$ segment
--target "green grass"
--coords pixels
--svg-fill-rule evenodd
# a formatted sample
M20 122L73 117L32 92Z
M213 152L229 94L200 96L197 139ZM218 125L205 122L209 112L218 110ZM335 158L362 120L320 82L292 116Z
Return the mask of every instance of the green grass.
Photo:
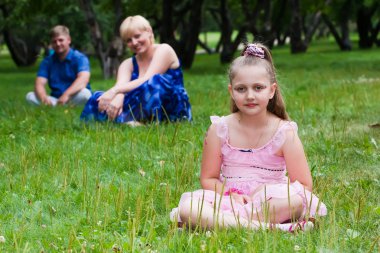
M208 232L202 231L190 232L177 230L169 220L169 211L178 204L181 193L200 188L198 180L203 137L210 122L209 115L228 115L227 67L219 64L217 55L197 55L193 68L185 72L185 83L193 108L194 121L190 123L152 125L136 128L112 124L84 124L79 121L80 108L62 107L57 108L31 107L25 103L25 94L32 89L37 67L17 69L6 54L0 54L0 235L5 237L5 243L0 243L0 252L95 252L132 252L198 252L203 250L207 252L372 252L379 252L380 130L367 126L380 120L380 49L341 53L333 43L319 42L311 47L307 54L290 55L287 47L274 49L273 53L281 86L291 118L298 123L300 136L303 141L312 172L315 192L328 206L328 216L320 220L320 227L310 233L293 234L273 232L238 230ZM92 59L92 84L94 91L112 86L113 80L103 81L96 59Z

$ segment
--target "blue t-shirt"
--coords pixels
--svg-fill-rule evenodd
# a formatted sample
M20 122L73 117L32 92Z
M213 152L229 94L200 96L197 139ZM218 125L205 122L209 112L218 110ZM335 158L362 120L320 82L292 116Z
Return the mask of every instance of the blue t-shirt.
M55 53L47 57L41 62L37 76L47 78L49 86L51 89L51 96L58 98L63 94L65 90L69 88L76 78L78 73L83 71L90 72L90 66L88 58L82 53L74 49L70 49L66 57L63 61L60 61L58 57ZM87 89L91 90L89 82L87 85Z

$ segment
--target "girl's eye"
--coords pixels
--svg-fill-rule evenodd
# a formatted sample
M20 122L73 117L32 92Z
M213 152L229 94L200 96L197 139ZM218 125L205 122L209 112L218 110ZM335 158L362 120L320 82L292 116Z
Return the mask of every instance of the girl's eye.
M256 87L255 85L255 90L258 91L260 91L264 89L265 87L266 86L257 85Z
M246 90L245 87L237 87L234 89L238 92L244 92Z

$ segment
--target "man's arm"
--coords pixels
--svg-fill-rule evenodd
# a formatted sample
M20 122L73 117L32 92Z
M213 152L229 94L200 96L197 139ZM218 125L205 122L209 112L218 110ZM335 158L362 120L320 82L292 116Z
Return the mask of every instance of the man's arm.
M46 85L48 81L46 78L38 76L35 81L35 91L36 95L41 102L43 104L48 105L52 105L52 103L50 99L48 97L45 89L45 85Z
M58 104L66 104L72 96L78 92L86 87L89 82L90 78L90 72L86 71L83 71L78 73L77 77L71 85L61 96L58 100Z

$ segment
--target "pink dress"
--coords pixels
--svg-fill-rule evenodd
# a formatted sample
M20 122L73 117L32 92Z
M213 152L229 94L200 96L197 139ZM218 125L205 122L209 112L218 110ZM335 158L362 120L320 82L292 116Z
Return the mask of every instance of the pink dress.
M286 198L296 195L302 196L303 202L303 217L325 216L327 212L326 206L313 194L307 190L297 181L288 184L288 178L286 175L286 166L284 158L276 155L276 152L281 148L285 141L287 130L297 131L297 123L288 121L280 126L270 141L260 148L254 149L242 149L237 147L231 146L229 142L228 127L224 117L211 116L211 123L216 124L217 135L221 140L222 163L221 168L220 181L225 183L225 189L235 188L251 197L253 192L253 201L245 204L240 204L231 200L230 196L221 196L213 191L203 189L192 192L183 193L180 200L180 208L182 202L189 198L199 201L203 199L207 203L213 205L220 206L220 212L227 214L234 214L246 219L250 219L253 214L260 211L264 203L272 198ZM171 212L171 219L181 221L178 212L178 207ZM264 190L258 190L260 186Z

